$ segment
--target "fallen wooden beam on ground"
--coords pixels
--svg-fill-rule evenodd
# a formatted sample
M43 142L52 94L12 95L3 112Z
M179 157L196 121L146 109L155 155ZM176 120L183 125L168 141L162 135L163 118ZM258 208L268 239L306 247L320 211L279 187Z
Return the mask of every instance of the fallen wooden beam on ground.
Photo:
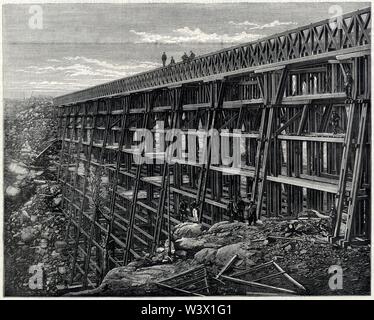
M263 284L251 281L249 281L232 277L224 275L221 275L221 278L231 281L236 283L245 285L258 287L265 288L272 290L274 290L287 293L296 294L296 292L292 290L286 289L268 285Z
M217 275L215 278L218 279L219 279L219 278L223 273L229 269L234 262L235 260L238 256L236 253L227 263L221 270Z
M208 294L210 293L209 289L209 285L207 277L207 273L206 269L204 265L201 265L185 271L156 283L158 285L165 288L187 294L188 295L204 296L203 294L197 292L204 292Z
M273 264L278 271L284 274L283 275L283 276L300 289L304 291L307 289L294 279L288 274L274 261L273 260Z

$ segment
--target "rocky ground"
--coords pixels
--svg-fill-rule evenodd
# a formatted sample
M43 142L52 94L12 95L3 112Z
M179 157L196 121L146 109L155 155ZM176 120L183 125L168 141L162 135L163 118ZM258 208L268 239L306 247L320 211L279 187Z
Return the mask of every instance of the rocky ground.
M263 295L276 294L277 290L259 289L253 286L236 284L223 278L219 281L213 279L234 255L238 256L233 265L224 275L229 275L273 260L294 279L305 287L305 291L299 289L282 276L266 279L259 282L272 286L292 290L301 295L368 295L370 291L370 246L341 248L328 243L326 238L329 222L323 219L315 218L305 218L297 220L282 221L275 219L264 219L262 224L255 226L249 226L240 222L222 222L214 225L208 230L202 230L201 225L190 223L184 223L176 227L173 234L173 247L172 262L165 258L166 248L160 247L157 255L152 258L148 257L131 262L128 266L114 269L108 273L100 287L89 291L75 293L71 295L128 296L138 296L181 295L176 292L162 289L155 283L200 265L205 265L210 275L209 280L212 295ZM342 267L343 277L343 288L339 290L331 290L329 283L330 276L329 269L333 265ZM246 280L253 280L278 272L270 267L241 277Z
M65 218L59 208L61 200L60 187L55 181L56 169L54 162L57 158L57 146L53 147L37 159L40 154L56 137L56 129L57 125L54 108L51 103L51 99L41 97L28 100L17 101L9 100L5 101L5 118L4 125L5 129L4 172L4 228L5 296L45 296L60 295L66 284L67 271L64 236L65 224Z

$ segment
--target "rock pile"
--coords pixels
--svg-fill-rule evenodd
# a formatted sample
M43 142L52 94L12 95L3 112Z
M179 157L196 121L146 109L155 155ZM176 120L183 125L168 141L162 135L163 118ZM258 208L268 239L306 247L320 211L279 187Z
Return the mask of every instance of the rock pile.
M67 245L64 238L65 234L66 219L59 208L54 205L55 199L59 197L59 187L52 181L46 181L45 184L37 186L35 194L24 204L17 210L10 214L5 225L5 252L7 266L6 271L6 292L10 295L59 295L61 290L66 288L67 283L68 269ZM37 270L42 279L34 279L41 285L36 288L33 284L32 277Z
M66 252L66 244L64 240L66 220L59 207L61 203L60 187L55 180L56 167L53 162L58 157L54 149L41 159L41 163L35 164L34 159L49 142L56 137L57 120L51 103L51 99L38 97L30 100L15 101L5 100L5 144L4 185L5 195L4 226L5 294L16 296L43 296L59 295L61 289L66 287L66 279L68 275L68 268Z
M39 153L47 146L48 142L56 138L57 121L56 110L52 104L51 98L41 97L37 97L26 100L5 100L5 119L4 123L5 135L5 151L8 157L14 160L21 160L27 164L31 163Z
M290 221L283 221L276 219L264 219L262 224L255 226L249 226L240 222L230 223L226 221L215 224L209 230L204 230L200 225L193 223L184 223L176 226L173 233L173 238L175 249L174 254L170 254L170 260L165 259L166 250L162 245L154 257L148 257L131 262L128 266L111 270L105 278L101 286L94 290L75 293L75 295L102 295L106 296L117 295L151 295L155 296L166 294L155 283L204 263L211 276L218 274L222 268L233 256L237 255L232 272L240 271L275 259L292 277L305 286L311 295L364 294L370 293L370 247L349 248L348 250L338 248L328 243L324 235L328 228L328 221L322 221L318 219L302 219ZM331 265L340 265L346 273L344 289L340 291L332 291L328 284L330 275L327 271ZM216 287L216 294L223 295L246 294L242 287L235 284L227 282ZM276 286L283 287L282 279L272 279L270 284Z

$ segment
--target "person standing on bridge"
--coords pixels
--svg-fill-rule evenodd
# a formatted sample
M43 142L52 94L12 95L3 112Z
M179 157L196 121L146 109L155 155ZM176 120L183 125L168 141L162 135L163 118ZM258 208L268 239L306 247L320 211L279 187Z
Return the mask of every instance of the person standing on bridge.
M182 57L182 61L184 62L188 62L189 58L187 54L186 53L185 51Z
M190 50L189 62L190 62L195 59L195 54L191 51Z
M161 59L162 59L163 67L167 66L166 65L167 56L165 52L163 52Z
M170 65L175 65L175 61L172 55L171 57L169 66Z

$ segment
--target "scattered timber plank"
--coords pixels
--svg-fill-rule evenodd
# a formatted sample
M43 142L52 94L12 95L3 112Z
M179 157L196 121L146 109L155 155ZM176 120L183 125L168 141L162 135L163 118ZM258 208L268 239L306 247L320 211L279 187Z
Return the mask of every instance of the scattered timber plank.
M238 256L236 253L226 264L217 275L216 278L217 279L219 279L222 274L229 269L237 258Z
M300 289L304 291L306 291L306 288L303 286L293 278L287 273L274 261L273 260L273 264L277 270L281 273L283 273L283 276Z
M249 281L228 276L224 275L221 275L221 278L231 281L236 283L245 285L258 287L265 288L282 292L287 293L296 294L296 292L292 290L281 288L264 284L251 281Z

